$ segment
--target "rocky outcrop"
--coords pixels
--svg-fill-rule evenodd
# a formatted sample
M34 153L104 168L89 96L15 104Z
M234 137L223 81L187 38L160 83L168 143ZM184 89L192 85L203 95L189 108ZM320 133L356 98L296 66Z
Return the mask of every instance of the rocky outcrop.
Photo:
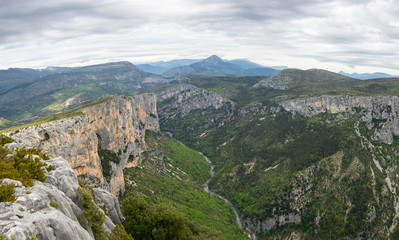
M257 234L265 234L270 230L273 228L285 225L290 223L293 224L300 224L301 222L301 216L298 214L292 213L288 213L290 214L282 215L276 215L273 217L263 221L261 221L254 219L243 217L242 220L243 227L250 229L252 233L253 232Z
M146 150L145 137L145 130L159 131L158 117L156 106L156 96L152 94L143 94L132 97L124 96L116 96L99 104L81 109L83 116L64 119L22 129L9 135L17 142L26 144L27 146L43 148L51 157L62 156L67 160L72 168L78 175L83 174L88 174L98 178L107 186L104 180L101 169L101 161L98 155L98 146L105 149L118 153L121 161L118 165L113 163L112 164L113 171L109 184L110 191L115 194L124 189L123 168L137 166L140 161L140 154Z
M319 97L290 100L280 103L284 109L295 114L300 114L306 116L314 116L321 113L339 114L341 118L346 118L355 114L358 113L362 115L362 121L365 122L369 130L374 129L374 134L372 140L389 144L393 144L393 136L399 136L399 97L395 96L362 97L360 96L321 96Z
M235 107L235 103L229 99L226 98L214 92L209 91L201 89L189 84L181 84L166 89L158 93L157 97L160 104L161 105L166 102L168 106L160 107L159 111L159 115L163 118L173 117L178 114L182 117L186 116L192 111L198 109L205 109L211 107L217 109L226 108L231 114Z
M276 74L259 82L252 87L266 87L275 89L279 90L283 90L287 89L290 84L292 83L292 78L291 80L290 76L285 75L284 72L280 72Z
M21 182L8 179L4 179L2 184L9 184L13 183L16 185L15 190L16 201L14 203L6 202L0 203L0 233L4 238L29 239L34 235L39 239L61 239L65 240L80 239L94 240L93 233L82 211L82 207L77 189L79 187L76 174L65 159L61 157L57 157L45 162L53 166L53 170L46 173L47 177L46 182L34 181L34 186L30 187L24 187ZM120 224L123 218L120 213L118 201L115 196L101 189L95 189L96 199L99 198L98 202L104 203L107 210L110 214L110 217L106 216L106 220L103 226L104 231L109 232L115 227L115 224Z
M112 193L116 193L120 190L124 190L123 168L128 167L132 167L137 166L140 162L140 154L146 150L145 135L145 130L159 131L159 127L156 103L156 96L152 94L143 94L132 97L122 96L114 97L109 101L90 107L82 109L82 112L88 116L92 130L98 137L98 143L101 148L110 150L118 154L121 159L121 164L113 166L113 175L110 184L110 189Z

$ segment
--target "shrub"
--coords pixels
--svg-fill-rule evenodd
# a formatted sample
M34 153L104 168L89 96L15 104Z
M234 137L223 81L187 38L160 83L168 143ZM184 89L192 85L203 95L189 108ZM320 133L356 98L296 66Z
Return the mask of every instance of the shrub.
M4 146L5 144L14 142L14 140L2 134L0 134L0 145Z
M111 235L111 239L114 240L133 240L133 237L129 234L128 234L123 226L124 225L116 225L116 227L112 230Z
M4 184L0 185L0 202L13 202L16 200L15 197L15 185L13 184Z
M98 148L98 154L101 160L101 163L104 177L105 177L108 181L111 176L111 166L110 162L114 162L115 164L119 164L120 162L120 157L115 153L109 150L100 148L100 145Z
M100 209L94 202L93 197L94 193L92 189L90 188L85 188L79 187L77 190L80 196L80 199L83 207L83 211L82 211L86 218L88 222L88 224L91 228L93 232L95 239L106 240L107 238L105 233L102 228L102 226L105 221L105 215Z
M54 208L57 209L59 208L59 203L52 201L51 200L49 205Z
M213 233L207 228L203 226L194 224L192 221L186 218L183 212L170 204L150 204L144 195L139 194L135 195L131 194L124 199L122 204L123 214L125 217L125 222L126 232L130 233L135 239L152 239L156 240L160 239L219 239L217 233Z
M10 153L10 151L2 146L0 146L0 179L8 178L20 181L23 185L28 187L33 186L32 179L44 182L46 178L45 174L41 167L46 167L49 172L53 167L47 167L46 163L41 162L38 158L33 159L33 154L38 155L43 159L47 160L50 158L46 155L41 153L41 150L35 148L29 149L21 148L16 151L12 156L7 158L6 155Z

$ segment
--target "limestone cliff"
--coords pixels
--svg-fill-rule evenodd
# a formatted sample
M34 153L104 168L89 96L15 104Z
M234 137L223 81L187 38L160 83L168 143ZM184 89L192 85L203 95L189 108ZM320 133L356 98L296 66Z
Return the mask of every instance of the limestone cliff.
M166 89L158 93L158 101L163 107L159 109L160 116L164 118L174 117L179 114L182 117L186 116L192 111L198 109L205 109L211 107L215 109L219 109L225 107L232 112L235 107L235 103L229 99L226 98L214 92L208 91L204 89L201 89L189 84L180 84ZM162 104L166 102L168 104Z
M10 239L13 237L20 240L29 239L34 235L39 239L61 239L65 240L80 239L94 240L93 232L84 214L80 196L77 190L79 186L76 173L71 168L67 161L63 157L58 157L45 161L47 165L51 165L54 169L46 173L47 179L43 182L34 180L34 186L30 187L23 186L21 182L8 179L4 179L2 184L15 184L15 202L0 202L0 234L6 239ZM100 189L94 189L97 207L104 206L109 214L109 216L105 216L105 221L101 229L109 234L116 224L120 224L123 219L117 198L108 192ZM8 147L22 147L22 144L12 143Z
M369 130L374 130L374 134L372 140L382 142L388 144L392 144L393 140L393 136L399 136L399 118L398 114L399 110L399 97L395 96L361 97L363 96L321 96L319 97L290 100L282 102L281 106L286 110L294 113L298 113L305 116L314 116L321 113L341 114L341 118L346 118L355 114L358 113L362 115L362 121L365 122Z
M98 147L112 151L119 154L121 161L118 165L112 163L113 172L109 184L110 191L115 194L120 190L124 191L123 168L135 166L140 163L140 154L146 149L145 138L145 130L159 131L158 117L156 106L156 96L152 94L143 94L132 97L124 96L117 96L113 97L108 100L96 105L87 107L80 110L85 115L60 120L26 128L9 134L15 141L31 146L42 148L52 157L61 156L67 160L72 168L78 175L87 174L100 179L104 186L109 185L105 182L101 169L101 161L98 155Z

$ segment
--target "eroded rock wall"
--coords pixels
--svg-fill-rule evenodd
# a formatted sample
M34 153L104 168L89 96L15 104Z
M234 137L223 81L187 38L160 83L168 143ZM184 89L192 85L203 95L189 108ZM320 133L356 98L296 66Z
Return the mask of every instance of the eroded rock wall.
M167 107L160 109L160 114L164 118L168 118L178 114L182 117L186 116L192 111L198 109L205 109L209 107L216 109L222 108L224 107L232 112L235 107L235 103L229 99L226 98L214 92L208 91L204 89L201 89L189 84L181 84L173 87L170 87L158 93L157 97L159 103L168 102Z
M117 194L120 190L124 191L124 185L123 168L137 166L140 162L140 156L142 152L146 150L145 135L145 130L159 131L159 127L156 103L156 95L152 94L143 94L132 97L126 96L116 96L102 103L81 109L83 116L64 119L22 129L9 135L18 142L31 147L35 146L44 149L51 157L61 156L67 160L76 174L88 174L100 179L105 187L109 183L105 183L101 168L101 161L98 155L98 146L104 149L110 150L118 154L122 161L118 164L111 163L113 170L109 185L109 189L113 194Z
M318 97L290 100L282 102L281 105L284 109L288 111L310 117L322 113L340 114L344 119L357 113L362 114L362 121L365 122L369 130L374 129L374 133L373 140L382 142L388 144L392 144L393 140L393 136L399 136L399 97L395 96L361 97L363 96L322 96Z

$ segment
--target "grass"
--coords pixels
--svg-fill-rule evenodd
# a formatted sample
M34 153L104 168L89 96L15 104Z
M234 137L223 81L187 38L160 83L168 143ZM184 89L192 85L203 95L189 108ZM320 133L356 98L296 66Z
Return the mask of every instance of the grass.
M84 116L84 115L80 110L84 108L100 104L112 98L113 97L108 97L103 99L94 101L90 103L83 105L67 111L60 113L47 117L28 123L17 126L15 126L1 130L0 129L0 133L15 131L19 129L26 128L31 126L35 126L50 122L51 122L67 118L70 118L80 116Z
M167 203L173 205L182 211L186 217L195 223L208 227L209 229L218 231L222 233L221 239L247 239L238 227L236 223L234 214L225 202L205 192L203 188L203 184L210 176L210 166L198 152L184 146L180 143L164 134L158 134L148 131L146 133L146 141L151 151L144 154L145 158L142 163L140 168L135 168L125 169L125 176L127 189L126 193L143 194L149 198L152 203L157 204ZM128 183L133 180L135 183Z

